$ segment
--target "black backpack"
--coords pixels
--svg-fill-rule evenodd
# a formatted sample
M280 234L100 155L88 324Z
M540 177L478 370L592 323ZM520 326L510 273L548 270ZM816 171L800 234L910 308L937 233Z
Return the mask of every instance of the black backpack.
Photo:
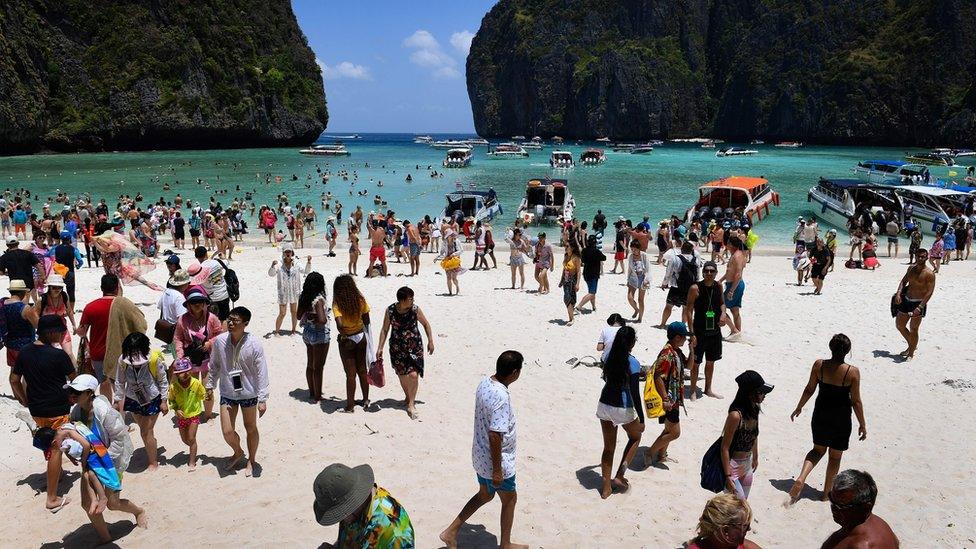
M231 301L236 303L240 297L240 283L235 271L231 269L220 259L215 260L221 265L224 270L224 277L227 287L229 296Z
M687 292L690 287L698 281L698 268L697 261L688 261L681 255L676 256L681 262L681 266L677 278L677 289Z

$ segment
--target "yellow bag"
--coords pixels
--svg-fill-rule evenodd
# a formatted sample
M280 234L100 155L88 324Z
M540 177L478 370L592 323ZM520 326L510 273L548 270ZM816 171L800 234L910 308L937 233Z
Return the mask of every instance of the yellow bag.
M645 383L644 394L644 398L646 413L648 419L657 418L665 415L665 411L663 407L663 400L656 389L655 382L655 370L653 367Z
M451 271L456 269L461 266L461 261L459 257L455 256L451 256L443 260L441 263L442 268L446 271Z

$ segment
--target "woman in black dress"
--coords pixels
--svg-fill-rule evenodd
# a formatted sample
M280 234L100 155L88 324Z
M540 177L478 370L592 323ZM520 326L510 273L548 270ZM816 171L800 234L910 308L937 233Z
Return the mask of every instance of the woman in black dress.
M376 353L377 360L382 359L384 346L389 333L390 362L393 369L398 376L405 395L407 413L411 419L417 419L415 401L419 385L419 378L424 376L424 347L418 325L423 327L427 341L426 349L428 354L433 354L434 348L432 329L423 312L414 302L414 293L411 288L404 286L397 291L397 302L387 307Z
M851 348L850 338L843 334L835 334L829 344L831 359L819 359L812 365L809 380L791 417L791 421L800 415L803 407L819 388L811 422L814 446L805 457L801 472L790 491L790 504L797 500L808 476L825 453L829 452L827 469L822 499L826 501L835 477L839 470L843 452L847 450L852 429L851 411L856 415L859 425L859 440L865 440L867 435L864 413L859 390L860 377L858 368L845 363L845 358Z
M821 238L817 237L814 246L809 255L813 262L811 270L811 276L815 289L814 294L819 295L822 291L824 279L832 262L832 255L825 243Z

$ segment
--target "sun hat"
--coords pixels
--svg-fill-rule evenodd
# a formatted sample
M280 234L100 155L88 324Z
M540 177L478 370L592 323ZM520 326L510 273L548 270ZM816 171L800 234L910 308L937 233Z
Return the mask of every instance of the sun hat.
M190 283L190 277L186 270L182 269L177 269L169 279L168 283L173 286L180 286L185 285Z
M18 279L12 279L9 283L8 290L12 292L15 291L28 291L29 289L26 284L24 280Z
M180 358L175 361L172 366L172 372L175 374L182 373L191 370L193 365L191 360L185 356Z
M186 290L185 297L184 306L193 303L210 303L211 301L207 292L202 286L196 285Z
M686 324L680 321L676 321L670 323L667 327L667 336L669 340L676 336L687 336L691 335Z
M293 243L289 242L286 242L281 245L281 250L282 254L288 251L290 251L294 252L294 247Z
M760 374L753 370L747 370L735 378L736 383L742 388L749 390L755 390L761 393L766 394L770 392L774 389L774 385L766 383Z
M65 288L65 282L63 277L57 274L52 274L48 276L44 284L49 287L53 286L58 287Z
M40 333L53 332L64 333L67 329L64 321L60 316L48 314L41 316L38 322L37 331Z
M78 392L91 391L97 391L99 386L97 379L93 376L89 374L82 374L75 377L72 381L62 387L66 389L71 389Z
M317 521L324 526L330 526L338 523L359 508L370 494L374 483L374 474L370 466L366 464L351 468L343 464L335 463L323 469L313 481L313 491L315 498L313 509Z

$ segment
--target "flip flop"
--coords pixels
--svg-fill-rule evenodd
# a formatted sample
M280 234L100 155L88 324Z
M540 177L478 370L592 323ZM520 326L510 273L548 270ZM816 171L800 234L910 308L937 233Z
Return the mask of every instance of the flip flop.
M62 510L65 506L71 502L71 499L67 496L63 496L59 505L53 508L48 509L51 514L55 514Z

